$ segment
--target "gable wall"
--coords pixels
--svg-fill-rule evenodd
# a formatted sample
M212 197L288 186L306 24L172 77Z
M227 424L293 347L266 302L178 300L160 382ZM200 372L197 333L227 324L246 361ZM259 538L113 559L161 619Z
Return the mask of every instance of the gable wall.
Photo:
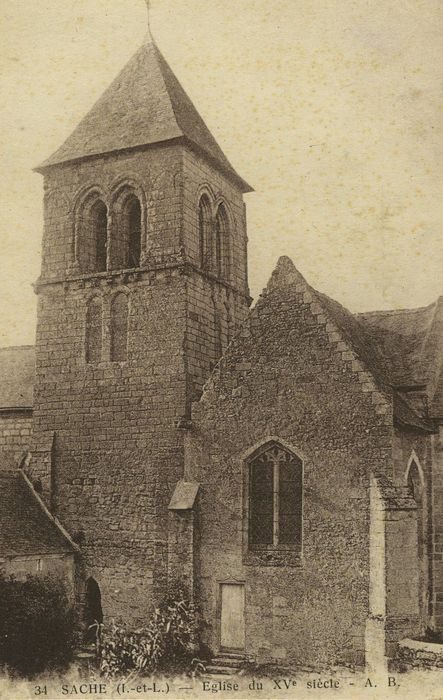
M363 661L365 624L369 611L369 520L368 481L371 470L390 470L392 428L390 408L374 404L371 392L365 392L339 340L332 340L323 315L313 315L309 298L291 284L261 300L206 387L202 400L194 406L194 426L187 462L188 475L201 483L199 514L200 545L197 574L197 597L209 626L206 640L215 649L218 644L218 588L220 581L232 578L246 582L246 651L259 660L319 665ZM297 566L276 566L253 563L245 553L244 490L244 453L270 436L281 437L304 458L304 534L303 561Z

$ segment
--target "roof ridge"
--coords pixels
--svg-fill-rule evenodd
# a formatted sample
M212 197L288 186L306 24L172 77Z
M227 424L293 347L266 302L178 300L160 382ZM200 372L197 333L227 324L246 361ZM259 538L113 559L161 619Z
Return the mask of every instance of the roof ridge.
M362 316L381 315L391 315L407 313L417 313L422 312L429 309L433 306L437 304L438 300L437 300L425 306L408 308L380 310L375 310L359 312L350 312L356 317Z
M176 112L173 99L170 92L165 76L162 69L163 65L160 66L160 72L164 87L170 101L172 111L177 127L184 137L184 131L179 122ZM153 49L156 54L160 64L164 62L169 69L169 67L167 63L155 41L151 33L149 31L149 41L145 42L143 46L147 49L151 44ZM176 77L177 82L179 83L180 87L182 87L180 83Z

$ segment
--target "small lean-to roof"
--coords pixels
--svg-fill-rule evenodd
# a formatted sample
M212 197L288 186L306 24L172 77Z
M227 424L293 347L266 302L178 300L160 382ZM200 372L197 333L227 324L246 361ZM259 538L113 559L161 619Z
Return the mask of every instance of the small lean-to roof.
M176 511L189 510L193 508L198 492L200 484L196 482L188 482L181 480L177 483L169 504L168 509Z
M73 551L72 547L56 525L52 522L39 505L29 486L19 470L4 470L0 469L0 557L11 556L40 555Z
M184 139L208 156L227 174L235 178L245 192L252 188L238 175L226 157L151 37L149 37L83 119L61 147L35 170L40 172L52 166L89 157L180 139Z
M5 409L24 409L33 407L33 395L35 375L35 351L34 346L18 346L12 347L0 348L0 410Z

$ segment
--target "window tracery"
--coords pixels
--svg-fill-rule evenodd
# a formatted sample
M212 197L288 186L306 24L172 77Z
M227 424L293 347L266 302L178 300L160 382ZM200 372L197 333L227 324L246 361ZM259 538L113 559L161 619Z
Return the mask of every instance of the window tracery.
M249 544L251 548L271 547L275 548L289 546L294 548L301 549L302 537L302 461L294 454L276 443L272 443L252 458L249 465Z

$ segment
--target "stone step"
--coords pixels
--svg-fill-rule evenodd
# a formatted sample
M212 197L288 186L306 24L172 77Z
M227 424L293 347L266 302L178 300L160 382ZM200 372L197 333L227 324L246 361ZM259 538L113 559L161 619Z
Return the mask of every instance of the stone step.
M230 666L225 666L217 664L217 665L210 664L206 666L205 674L213 676L218 675L224 675L222 676L231 675L229 676L235 675L237 668Z
M88 659L92 660L95 659L96 655L90 652L88 652L78 651L73 654L74 659Z
M74 658L79 660L92 659L96 659L96 650L95 645L86 644L74 650L73 655Z
M238 668L245 662L244 658L235 658L222 656L218 656L211 659L211 665L218 665L234 667Z

